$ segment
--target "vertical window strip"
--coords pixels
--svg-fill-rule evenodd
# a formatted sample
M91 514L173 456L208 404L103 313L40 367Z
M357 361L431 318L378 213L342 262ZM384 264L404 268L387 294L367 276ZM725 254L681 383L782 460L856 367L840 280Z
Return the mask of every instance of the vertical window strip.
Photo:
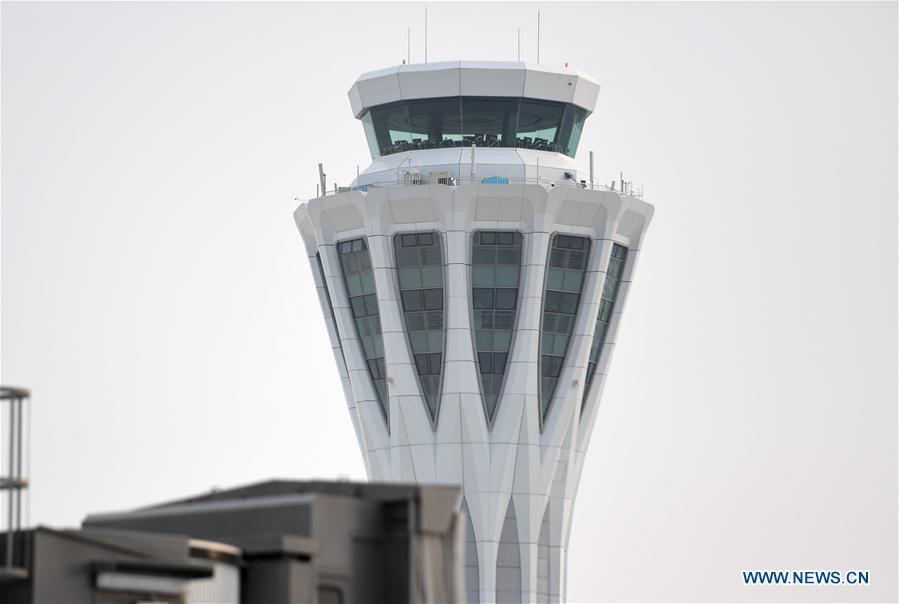
M384 416L388 417L388 400L383 340L379 315L378 304L370 255L365 239L359 238L338 243L338 253L356 329L369 374L373 382Z
M344 361L344 366L346 366L345 357L338 327L337 325L335 313L326 278L320 253L316 253L316 258L319 275L326 298L329 312L330 313L329 318L337 339L338 346L342 357Z
M437 421L443 366L444 338L444 270L440 238L436 232L399 234L394 237L394 247L404 322L416 372L424 399L432 421Z
M522 235L517 231L478 231L473 234L472 245L472 316L476 353L476 361L479 372L482 395L488 420L492 422L498 405L498 401L508 364L518 305L522 249Z
M586 237L556 234L552 241L546 275L541 333L540 376L540 400L541 422L546 420L567 354L579 306L591 241Z
M603 287L600 304L597 316L595 330L588 365L582 402L582 412L591 386L594 379L597 366L605 344L612 315L616 305L619 288L629 248L614 242Z

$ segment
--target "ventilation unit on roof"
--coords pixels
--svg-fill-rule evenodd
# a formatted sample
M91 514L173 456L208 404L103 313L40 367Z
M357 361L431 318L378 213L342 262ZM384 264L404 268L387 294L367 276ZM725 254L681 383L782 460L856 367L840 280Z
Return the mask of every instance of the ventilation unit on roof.
M430 184L440 184L449 186L453 186L455 183L452 173L447 171L433 171L429 173L429 180Z
M422 179L420 170L408 170L403 172L403 181L405 185L418 185L422 184Z

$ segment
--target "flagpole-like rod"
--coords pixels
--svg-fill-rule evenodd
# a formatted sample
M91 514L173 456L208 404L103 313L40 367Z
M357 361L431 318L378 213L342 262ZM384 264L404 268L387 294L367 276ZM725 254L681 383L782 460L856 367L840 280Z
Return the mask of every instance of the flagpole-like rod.
M537 28L537 62L539 65L540 59L540 16L540 12L538 9Z
M591 150L589 153L589 169L590 185L591 191L594 187L594 152Z

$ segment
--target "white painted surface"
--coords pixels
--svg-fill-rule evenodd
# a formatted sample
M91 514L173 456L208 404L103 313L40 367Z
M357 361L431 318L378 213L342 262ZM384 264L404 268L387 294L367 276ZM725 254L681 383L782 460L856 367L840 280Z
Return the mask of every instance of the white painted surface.
M587 181L589 175L579 169L577 162L572 158L560 153L516 148L476 148L475 153L475 182L492 177L509 178L512 183L541 180L548 184L573 186L576 181ZM353 181L352 185L387 186L402 183L406 172L421 172L422 182L427 182L432 174L448 172L460 183L471 182L471 148L461 148L407 151L378 157Z
M511 505L519 546L521 595L526 602L538 596L538 570L542 560L543 585L551 602L564 601L566 552L574 497L613 345L603 352L583 415L580 411L589 352L608 259L614 241L626 244L630 249L623 279L630 282L639 252L642 235L653 214L653 207L639 199L614 192L525 184L493 185L477 183L456 186L434 185L376 187L313 199L297 208L295 216L311 264L317 272L316 253L320 254L332 300L348 376L347 402L370 478L377 481L461 484L477 544L479 595L484 603L509 594L508 576L497 576L498 544ZM481 398L471 332L469 271L472 233L483 228L521 231L523 242L517 325L504 386L492 427L488 424ZM414 371L401 317L392 240L396 232L438 232L445 246L445 325L448 335L444 364L443 387L436 429L432 426ZM578 315L554 400L542 428L539 416L539 340L546 261L553 232L590 237L592 243ZM377 289L388 379L389 427L380 409L361 353L335 247L338 242L364 236L368 242ZM337 207L360 217L361 223L338 223L328 218ZM613 319L607 340L613 343L618 321ZM332 321L327 306L322 307L327 324ZM543 526L549 504L548 528ZM538 548L543 531L543 549Z
M234 564L217 560L213 565L213 577L193 580L187 583L187 589L185 595L185 604L240 604L240 569Z
M559 68L520 62L460 61L434 63L401 65L366 73L360 76L348 92L353 113L358 119L370 107L403 100L465 95L477 96L520 97L573 103L593 112L600 86L593 78L572 68Z

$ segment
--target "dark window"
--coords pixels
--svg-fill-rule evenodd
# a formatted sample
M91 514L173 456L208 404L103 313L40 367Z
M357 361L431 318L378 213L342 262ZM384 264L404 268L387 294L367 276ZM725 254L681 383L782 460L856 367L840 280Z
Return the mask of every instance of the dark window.
M426 375L430 374L428 359L428 354L415 354L414 357L418 374L421 375Z
M579 296L578 294L570 293L561 293L561 302L559 310L561 313L572 314L576 313Z
M495 290L495 308L505 310L515 309L517 297L517 289L499 288Z
M495 413L507 366L508 353L510 349L517 306L518 290L521 268L522 241L520 233L512 231L479 231L472 236L472 263L471 267L472 289L473 324L481 389L488 420L492 421Z
M614 242L612 249L603 287L602 296L596 322L586 378L582 402L582 411L586 402L587 396L594 379L597 366L605 344L609 325L617 300L620 285L628 252L627 247Z
M369 372L381 407L386 417L388 413L386 375L384 360L384 351L374 279L369 251L363 238L338 243L337 248L344 280L348 295L356 329Z
M434 288L421 291L424 299L424 310L443 310L443 292L442 288Z
M429 361L431 375L440 375L442 368L442 353L429 353L428 357Z
M340 336L333 305L322 262L320 253L316 253L316 263L320 279L326 298L327 305L329 313L329 320L334 330L340 351L344 361L344 365L346 364L342 341Z
M514 147L561 153L574 157L588 111L574 105L554 101L501 97L445 97L447 98L407 100L370 108L362 118L363 125L373 157L409 151L476 145L480 147Z
M492 373L492 353L488 352L482 352L478 354L478 359L481 373Z
M590 246L590 240L581 236L558 234L553 237L549 253L543 304L543 318L541 334L541 364L540 396L541 420L545 421L553 398L569 347L570 339L579 305L581 292L586 268L586 261Z
M510 312L506 312L498 311L492 314L493 320L492 322L495 329L504 330L510 330L513 328L514 318L514 297L513 299L513 310Z
M492 365L493 367L493 373L501 375L505 372L508 355L507 353L493 353Z
M494 290L487 288L475 288L473 291L473 298L474 308L478 309L493 308L494 304Z
M515 128L517 121L518 103L513 100L500 98L462 97L461 109L462 113L462 138L464 147L475 143L478 147L510 147L515 134Z
M420 290L409 290L401 292L404 311L417 311L422 309L422 296Z
M559 130L565 105L561 103L548 101L523 99L519 106L516 146L535 150L559 152L560 148L558 137Z
M547 291L546 293L544 305L544 312L549 313L555 313L559 312L561 299L561 292L555 291Z
M350 299L352 309L354 317L358 318L366 316L365 304L364 300L364 296L358 296Z
M442 370L442 355L444 339L444 314L443 263L439 235L429 232L427 233L399 234L394 237L394 248L397 264L400 293L403 304L403 315L409 343L416 367L423 396L433 421L437 420Z

